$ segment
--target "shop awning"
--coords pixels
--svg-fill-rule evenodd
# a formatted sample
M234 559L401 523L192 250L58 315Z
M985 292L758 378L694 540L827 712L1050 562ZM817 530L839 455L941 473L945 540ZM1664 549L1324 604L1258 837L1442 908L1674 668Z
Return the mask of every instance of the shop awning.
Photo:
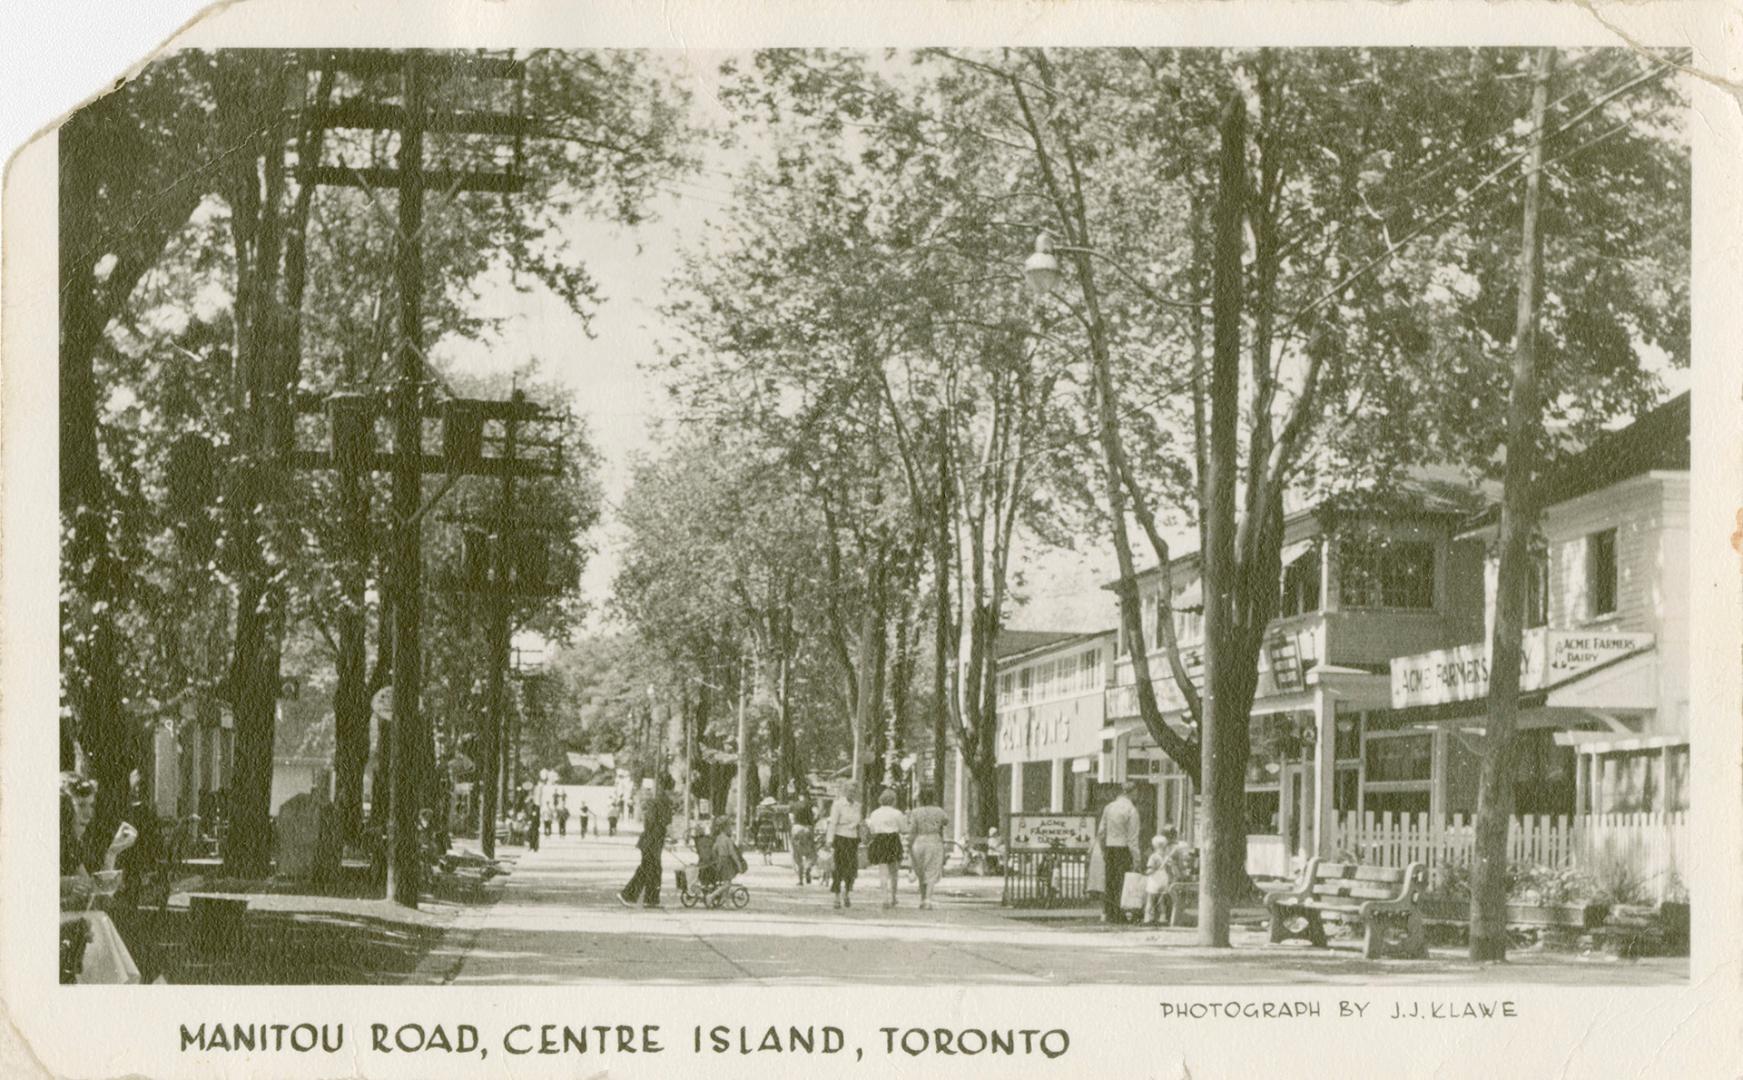
M1573 747L1579 753L1610 753L1652 750L1686 746L1690 743L1687 735L1649 735L1619 736L1613 732L1595 731L1568 731L1555 733L1554 740L1557 745Z
M1307 538L1283 545L1280 552L1280 565L1286 567L1316 547L1318 543L1317 538Z

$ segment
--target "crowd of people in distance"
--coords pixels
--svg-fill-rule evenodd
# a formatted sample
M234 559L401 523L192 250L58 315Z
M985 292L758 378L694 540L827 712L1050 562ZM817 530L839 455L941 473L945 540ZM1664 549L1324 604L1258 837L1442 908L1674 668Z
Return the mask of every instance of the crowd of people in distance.
M509 820L509 842L526 845L532 850L538 850L540 837L567 838L570 820L577 823L577 837L600 836L600 815L584 800L573 810L568 806L568 793L557 791L552 793L543 807L532 797L523 800ZM609 801L604 818L608 835L615 836L625 807L625 800L621 794L615 794Z
M854 785L842 784L823 813L809 794L796 793L784 806L764 797L747 826L747 838L768 866L783 845L789 851L796 885L826 881L834 909L851 909L861 866L876 868L880 907L899 907L904 866L918 890L917 908L933 910L949 847L950 819L932 788L921 789L911 809L901 810L897 790L887 787L878 792L875 806L866 811ZM1154 833L1147 852L1142 850L1142 822L1133 798L1140 784L1128 781L1098 816L1095 831L1104 922L1123 923L1132 918L1150 926L1169 923L1173 884L1192 879L1191 848L1167 825ZM617 895L624 906L660 907L662 858L677 811L672 777L661 776L642 804L638 866ZM706 900L749 869L735 836L731 814L692 824L688 842L696 857L694 879ZM987 872L1000 872L1007 857L1003 841L995 827L976 854ZM545 836L554 815L558 837L567 835L567 798L558 792L545 812ZM540 808L530 805L522 809L529 843L536 849ZM589 807L580 808L580 835L598 835ZM607 818L613 836L623 807L614 797Z
M821 819L809 794L797 794L784 809L766 797L750 824L750 836L765 865L771 865L783 838L792 857L796 885L810 885L821 875L828 883L835 909L851 908L864 846L866 865L879 868L883 908L897 907L902 863L907 859L919 891L919 907L934 907L934 889L943 874L949 819L930 789L922 791L917 805L907 813L897 807L897 792L889 787L879 792L877 808L864 813L855 788L844 784ZM626 906L660 907L661 859L675 811L670 776L662 776L643 808L638 867L617 897ZM748 867L732 835L730 818L722 815L705 827L697 825L689 838L698 858L698 879L708 887L729 882Z

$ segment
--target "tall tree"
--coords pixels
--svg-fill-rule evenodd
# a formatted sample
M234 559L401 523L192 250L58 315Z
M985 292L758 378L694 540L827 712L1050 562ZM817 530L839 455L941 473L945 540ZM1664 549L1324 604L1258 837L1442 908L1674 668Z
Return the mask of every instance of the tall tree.
M353 824L367 737L368 690L386 677L385 654L366 667L369 553L356 525L368 514L366 494L347 493L347 529L320 535L323 481L282 467L294 417L293 390L374 390L382 356L392 349L386 285L396 238L383 193L356 188L315 193L299 171L306 165L390 165L391 140L365 133L324 131L314 118L336 97L367 103L388 93L383 76L321 52L251 51L176 54L73 118L67 127L63 243L63 395L69 403L64 474L68 707L111 799L121 799L138 733L121 722L125 665L160 648L157 640L127 640L115 628L144 602L126 597L128 563L99 555L112 537L169 525L150 516L150 497L181 485L176 465L203 455L181 435L201 436L215 514L209 570L229 596L231 617L208 621L231 654L226 677L207 688L227 696L238 713L236 824L229 853L241 870L259 870L267 853L265 815L281 644L297 619L322 611L317 596L337 597L338 632L341 793ZM488 336L496 328L475 310L479 290L494 272L518 273L515 286L545 288L585 319L597 301L597 282L557 242L578 214L637 221L657 183L687 166L684 102L658 63L642 54L545 51L530 56L519 102L536 122L514 162L531 177L526 201L447 192L426 217L426 339ZM130 434L131 465L143 473L135 513L119 518L101 447L103 426ZM190 357L201 374L195 399L161 411L170 391L155 376ZM478 139L446 133L429 141L432 165L477 166ZM159 556L192 559L194 546L139 551L135 577L160 578ZM430 88L442 105L481 108L456 78ZM174 511L179 536L190 537L186 507ZM194 429L176 432L166 416Z

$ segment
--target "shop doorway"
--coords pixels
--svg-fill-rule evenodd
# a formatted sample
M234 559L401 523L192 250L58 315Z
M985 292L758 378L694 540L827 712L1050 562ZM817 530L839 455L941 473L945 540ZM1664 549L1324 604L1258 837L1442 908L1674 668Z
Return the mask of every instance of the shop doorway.
M1295 864L1299 864L1313 855L1315 846L1313 818L1315 802L1315 778L1311 765L1299 761L1283 765L1281 777L1281 800L1282 818L1280 831L1286 849Z

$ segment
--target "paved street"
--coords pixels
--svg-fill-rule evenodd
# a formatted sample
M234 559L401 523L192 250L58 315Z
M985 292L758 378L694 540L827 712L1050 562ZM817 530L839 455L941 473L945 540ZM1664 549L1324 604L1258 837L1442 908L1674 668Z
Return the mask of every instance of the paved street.
M846 982L1004 985L1096 983L1169 984L1459 984L1471 982L1644 985L1686 980L1684 958L1632 962L1521 952L1506 966L1474 966L1453 950L1437 950L1428 960L1367 962L1350 946L1319 951L1302 945L1268 946L1258 930L1240 929L1233 951L1206 950L1192 945L1194 930L1103 928L1083 910L1052 918L1022 917L998 905L996 879L947 876L937 910L920 912L912 884L905 880L899 909L880 908L873 875L862 875L852 910L834 911L825 885L797 886L784 853L768 868L749 851L751 903L745 910L683 909L671 887L676 855L668 849L661 911L623 908L613 894L631 875L637 855L632 834L611 838L548 838L539 852L522 852L498 902L462 913L412 979L417 982L526 986L619 982L688 984L714 982L793 985Z

